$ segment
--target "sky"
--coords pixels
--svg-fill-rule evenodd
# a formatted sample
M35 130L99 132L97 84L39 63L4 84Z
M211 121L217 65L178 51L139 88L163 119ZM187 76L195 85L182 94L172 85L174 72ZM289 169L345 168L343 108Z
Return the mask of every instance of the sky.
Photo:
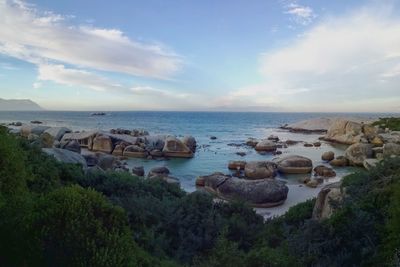
M29 98L48 110L127 110L254 111L315 112L400 112L400 0L268 0L177 0L115 1L78 0L59 1L47 0L28 1L14 0L0 0L0 98L13 99Z

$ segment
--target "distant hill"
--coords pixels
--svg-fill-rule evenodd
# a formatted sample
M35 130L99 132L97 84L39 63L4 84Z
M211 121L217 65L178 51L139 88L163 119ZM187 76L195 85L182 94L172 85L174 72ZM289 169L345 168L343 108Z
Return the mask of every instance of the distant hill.
M0 98L0 111L36 111L43 110L43 108L41 107L36 103L31 100L27 99L4 99Z

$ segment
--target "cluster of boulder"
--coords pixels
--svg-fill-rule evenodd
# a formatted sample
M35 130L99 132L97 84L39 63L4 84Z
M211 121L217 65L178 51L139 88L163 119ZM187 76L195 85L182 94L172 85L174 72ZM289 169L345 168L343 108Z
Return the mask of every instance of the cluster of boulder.
M288 188L283 181L274 179L278 173L285 174L307 174L313 172L313 165L311 160L305 157L293 155L269 161L230 161L227 168L235 172L233 175L227 175L218 172L211 175L198 177L195 185L203 187L208 191L213 193L220 198L229 200L236 199L240 199L246 201L251 205L257 207L270 207L282 204L286 200L288 192ZM321 166L317 166L314 170L316 176L331 177L335 171L330 172ZM312 179L308 182L312 182L316 179Z

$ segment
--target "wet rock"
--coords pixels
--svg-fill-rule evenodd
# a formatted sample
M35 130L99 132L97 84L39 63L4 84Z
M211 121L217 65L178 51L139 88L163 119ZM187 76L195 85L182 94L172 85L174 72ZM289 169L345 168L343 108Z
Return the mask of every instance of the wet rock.
M241 156L242 157L246 156L246 152L237 152L234 154Z
M267 139L272 141L277 142L279 141L279 137L275 135L270 135Z
M175 137L173 136L168 136L165 141L165 144L163 149L162 150L164 156L171 157L176 157L189 158L193 157L193 152L181 141Z
M148 176L149 177L162 175L160 176L166 176L170 174L170 172L168 168L164 166L160 166L162 167L154 167L149 171Z
M302 156L292 155L293 156L288 156L281 159L278 159L277 162L278 170L283 173L290 174L297 174L310 173L312 170L312 162L311 160L307 158Z
M320 166L316 166L314 169L315 174L313 175L326 178L334 177L336 176L336 172L331 168L323 165L318 165Z
M123 156L128 157L142 158L146 158L148 155L148 154L145 149L137 145L131 145L129 146L128 146L124 149Z
M216 140L218 138L215 136L210 136L211 141L212 140Z
M259 141L257 139L253 138L248 138L246 142L246 146L247 145L254 148L258 143Z
M255 145L255 149L256 151L267 152L271 152L276 150L277 148L277 144L269 140L263 140L259 142L258 142L256 146Z
M335 156L334 153L335 152L330 151L326 151L328 152L324 152L321 157L321 159L325 161L329 161L333 160Z
M314 142L313 145L315 147L320 147L321 146L321 142Z
M304 143L304 147L313 147L313 144L309 143Z
M291 140L287 140L284 142L288 145L295 145L299 143L299 141Z
M349 165L349 162L347 158L343 156L340 156L336 157L337 158L332 160L328 163L332 166L339 167L344 167Z
M276 176L276 171L277 167L275 163L267 161L250 161L252 162L247 162L247 164L245 164L244 173L246 178L249 179L257 179L272 178Z
M183 144L184 144L194 153L195 153L197 145L196 139L192 136L185 136L182 140Z
M132 167L132 173L135 175L142 177L146 176L145 175L144 167L142 166L134 166L136 167Z
M245 169L246 161L229 161L228 165L228 169L233 170L243 170Z
M36 120L32 120L34 121L30 121L30 123L35 124L42 124L43 122Z

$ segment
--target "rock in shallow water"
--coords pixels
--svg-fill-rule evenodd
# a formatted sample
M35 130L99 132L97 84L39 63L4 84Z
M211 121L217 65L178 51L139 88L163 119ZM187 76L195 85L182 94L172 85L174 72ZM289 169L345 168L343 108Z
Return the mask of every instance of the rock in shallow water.
M276 176L276 171L277 167L275 163L267 161L254 161L246 163L244 168L245 172L245 177L249 179L257 179L272 178Z
M273 207L282 204L287 199L288 189L284 182L271 179L247 180L229 176L219 173L215 173L211 175L199 177L207 190L215 194L222 199L233 200L242 200L247 202L251 205L257 207Z
M278 159L276 163L277 163L278 169L280 172L288 174L299 174L310 173L312 170L312 162L311 160L307 158L302 156L293 155L280 159Z

